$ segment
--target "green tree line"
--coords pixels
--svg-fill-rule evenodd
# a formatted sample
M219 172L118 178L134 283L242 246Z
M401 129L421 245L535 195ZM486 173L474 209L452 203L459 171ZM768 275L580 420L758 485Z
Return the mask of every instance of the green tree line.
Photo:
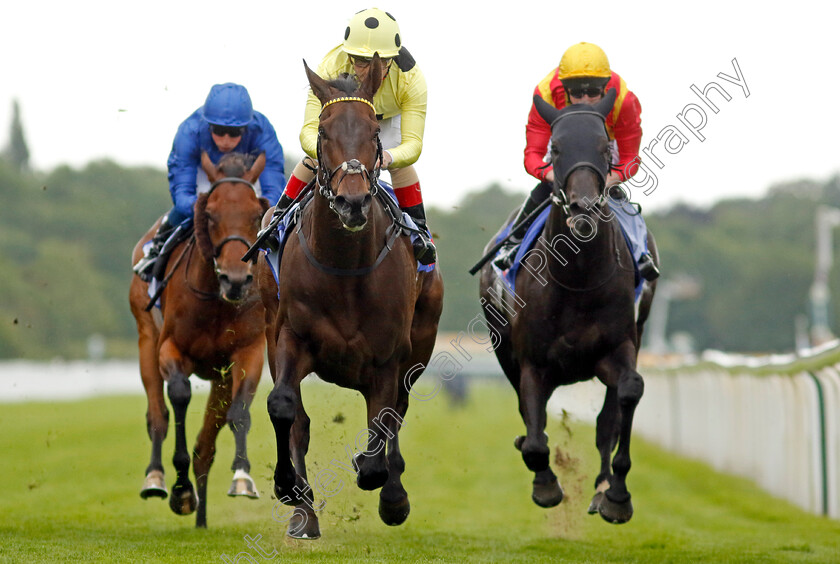
M129 357L135 354L135 325L127 304L131 249L142 234L171 204L164 170L124 167L109 161L96 161L79 170L64 166L42 174L0 160L0 358L81 358L87 355L86 343L91 335L103 335L109 356ZM808 312L807 298L814 271L814 215L818 204L840 206L840 179L834 178L824 183L805 181L776 186L762 199L729 199L704 210L684 205L644 216L659 245L664 280L682 274L696 278L703 290L696 299L671 303L668 330L690 333L698 347L737 351L784 351L793 349L795 318ZM431 207L428 216L438 245L446 289L441 331L466 331L470 320L481 313L477 298L478 280L466 272L481 256L483 248L524 194L508 192L497 186L465 194L458 204L445 209ZM834 320L840 305L840 273L831 273Z

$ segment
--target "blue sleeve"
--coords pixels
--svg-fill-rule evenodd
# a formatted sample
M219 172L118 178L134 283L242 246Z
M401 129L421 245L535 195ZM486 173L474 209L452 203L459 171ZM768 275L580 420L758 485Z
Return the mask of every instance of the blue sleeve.
M197 169L200 164L200 145L198 125L195 119L195 113L180 125L173 141L173 145L167 162L170 191L176 211L181 215L189 217L193 216L193 206L196 199L196 177Z
M260 123L260 131L255 143L257 150L266 154L266 165L259 179L263 196L268 200L271 205L276 204L282 194L286 184L286 178L284 172L285 163L283 149L277 138L274 128L265 116L255 111L255 117Z

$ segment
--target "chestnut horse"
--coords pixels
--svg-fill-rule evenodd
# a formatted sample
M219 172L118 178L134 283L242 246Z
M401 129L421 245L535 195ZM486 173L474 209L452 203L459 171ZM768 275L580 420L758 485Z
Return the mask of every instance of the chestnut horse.
M217 167L203 153L202 166L211 182L210 192L199 194L195 207L195 235L174 249L166 277L168 282L160 298L161 308L146 312L149 285L134 275L130 289L130 304L138 328L140 369L148 401L147 424L152 450L141 497L167 497L161 454L162 443L167 434L169 415L164 398L164 380L175 417L175 453L172 461L178 475L168 504L175 514L185 515L197 510L196 527L206 527L207 476L214 459L216 437L227 421L234 434L236 450L232 468L234 476L229 495L258 498L257 490L249 474L250 468L246 447L246 438L250 425L249 409L262 373L264 354L265 312L253 279L252 265L239 261L243 250L255 240L262 216L270 204L257 196L253 185L264 168L266 158L262 154L249 170L247 155L229 154L224 156ZM197 486L197 493L189 479L190 454L187 448L185 418L191 395L190 374L212 381L202 428L193 451L193 469ZM134 264L143 256L142 246L156 233L154 225L134 248L132 258Z
M633 414L643 392L643 379L635 369L643 330L656 286L645 281L636 316L634 306L634 262L604 191L605 179L610 169L609 137L604 123L616 97L613 89L596 106L576 105L559 110L534 97L539 114L552 126L551 155L556 179L550 209L542 235L523 260L528 265L517 272L513 289L506 285L493 263L483 265L479 290L489 328L499 339L494 353L519 397L519 409L528 432L514 441L529 469L534 472L532 500L540 506L550 507L562 502L563 492L549 465L550 448L545 430L547 401L557 387L597 377L607 388L603 407L597 419L596 445L601 457L600 472L595 480L596 492L588 510L615 524L629 521L633 510L625 480L631 465L629 449ZM653 238L648 232L648 246L655 261L659 262ZM610 470L610 457L617 444L617 450Z
M323 106L319 123L317 191L287 241L278 274L279 289L264 260L260 262L259 282L267 312L268 355L274 386L268 398L268 411L276 433L277 455L273 486L278 500L295 508L289 515L288 535L312 539L321 536L318 521L314 504L313 487L307 481L305 458L308 449L310 420L302 403L300 383L311 372L325 381L362 392L367 404L367 441L345 466L355 471L358 486L365 490L380 489L379 515L386 524L399 525L407 518L411 506L400 478L405 466L397 437L408 407L409 391L433 351L442 304L443 284L439 269L419 273L408 236L399 236L399 228L379 197L377 162L382 153L373 97L381 82L381 61L375 55L368 74L360 86L352 76L326 82L304 64L311 88Z

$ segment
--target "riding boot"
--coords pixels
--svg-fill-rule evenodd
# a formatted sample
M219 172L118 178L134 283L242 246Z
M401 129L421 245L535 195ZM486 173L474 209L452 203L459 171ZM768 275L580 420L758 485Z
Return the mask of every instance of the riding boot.
M503 271L511 267L520 245L528 229L533 222L534 218L526 219L538 206L542 200L534 197L541 185L538 186L525 202L521 210L511 224L513 230L510 237L498 252L493 264Z
M270 223L272 223L277 219L282 217L290 207L294 199L284 192L276 204ZM276 225L273 229L270 225L264 229L272 229L273 233L268 236L264 241L264 246L275 252L279 247L278 235L276 233ZM258 240L262 237L265 230L261 230L258 234Z
M401 209L409 215L414 221L421 232L419 237L413 241L414 254L417 261L423 265L428 265L436 262L436 248L427 230L424 206L419 204Z
M660 276L660 272L649 253L642 254L638 262L638 266L640 274L643 278L649 281L655 280Z
M176 226L169 222L169 217L167 214L163 219L156 233L151 241L151 245L148 251L138 262L133 268L134 272L145 282L150 282L155 264L166 241L172 233Z

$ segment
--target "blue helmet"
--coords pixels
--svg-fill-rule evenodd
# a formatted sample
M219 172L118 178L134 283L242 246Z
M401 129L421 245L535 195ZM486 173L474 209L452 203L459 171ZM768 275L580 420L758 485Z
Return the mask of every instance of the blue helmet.
M211 89L201 110L202 117L210 124L239 127L248 125L253 119L253 109L250 97L245 87L234 83L215 84Z

